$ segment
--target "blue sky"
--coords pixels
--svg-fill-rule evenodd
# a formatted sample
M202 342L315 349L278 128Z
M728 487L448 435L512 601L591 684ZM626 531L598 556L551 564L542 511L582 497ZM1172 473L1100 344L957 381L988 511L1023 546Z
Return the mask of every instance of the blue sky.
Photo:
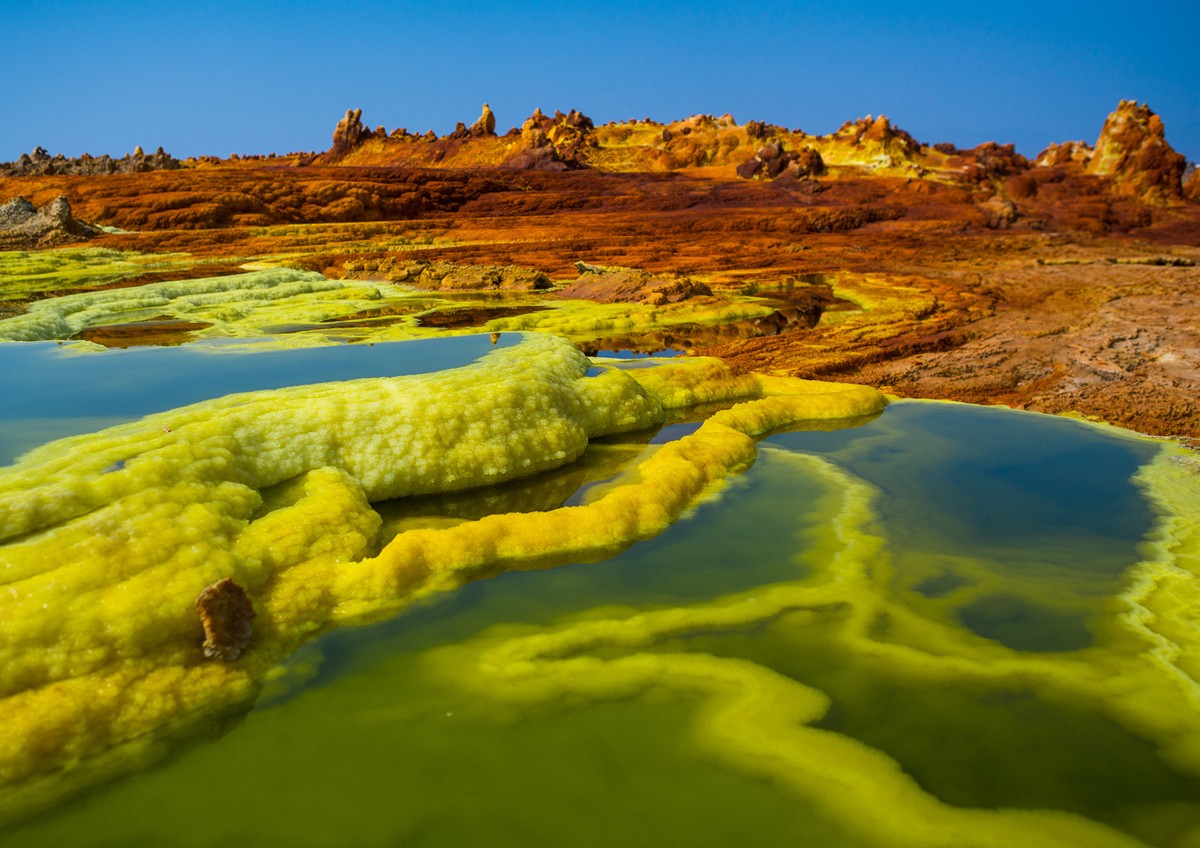
M0 162L40 145L55 153L123 154L139 144L149 151L160 145L176 156L327 149L335 123L348 107L362 108L364 122L444 133L477 117L482 101L490 102L503 132L533 111L577 108L600 122L638 117L672 120L703 112L765 121L827 134L847 120L881 112L925 143L948 141L964 147L988 140L1011 143L1030 156L1052 141L1095 140L1106 115L1124 98L1146 102L1164 118L1169 143L1193 160L1200 160L1200 75L1193 47L1200 11L1195 2L1001 2L968 4L795 2L562 2L314 2L109 4L0 0L6 82L0 91Z

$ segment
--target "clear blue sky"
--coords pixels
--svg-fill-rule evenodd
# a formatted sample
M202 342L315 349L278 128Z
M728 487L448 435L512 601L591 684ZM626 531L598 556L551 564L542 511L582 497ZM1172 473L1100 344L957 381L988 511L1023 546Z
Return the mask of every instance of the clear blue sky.
M988 140L1011 143L1030 156L1052 141L1095 140L1105 117L1122 97L1147 102L1164 119L1169 143L1192 160L1200 160L1200 73L1195 48L1200 12L1197 1L889 3L791 2L563 2L245 2L123 4L0 0L0 31L6 80L0 91L0 162L40 145L55 153L123 154L139 144L149 151L160 145L175 155L284 152L328 148L335 123L347 107L360 107L368 124L447 133L459 119L469 123L487 100L505 131L533 111L578 108L598 122L647 116L667 121L702 112L763 120L816 133L831 132L846 120L881 112L928 144L945 140L964 147Z

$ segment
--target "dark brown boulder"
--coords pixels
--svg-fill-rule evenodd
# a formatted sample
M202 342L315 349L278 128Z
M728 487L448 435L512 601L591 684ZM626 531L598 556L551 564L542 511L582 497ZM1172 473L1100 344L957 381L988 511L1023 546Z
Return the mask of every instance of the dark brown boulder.
M788 151L783 149L781 144L775 142L760 148L754 156L737 166L735 170L738 176L747 179L775 179L785 175L792 179L815 176L825 173L825 164L818 151L811 147L805 147L798 151Z
M205 588L196 599L196 608L201 620L205 637L203 648L204 655L209 658L231 661L239 657L251 638L253 621L256 615L251 601L243 588L230 578L226 578Z

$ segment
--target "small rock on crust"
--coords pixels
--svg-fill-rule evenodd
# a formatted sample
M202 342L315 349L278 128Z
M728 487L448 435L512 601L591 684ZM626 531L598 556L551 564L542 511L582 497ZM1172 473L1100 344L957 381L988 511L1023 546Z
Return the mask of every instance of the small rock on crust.
M255 614L252 604L244 589L228 577L205 588L197 598L196 605L205 633L203 648L206 657L230 661L238 658L252 635L252 624Z

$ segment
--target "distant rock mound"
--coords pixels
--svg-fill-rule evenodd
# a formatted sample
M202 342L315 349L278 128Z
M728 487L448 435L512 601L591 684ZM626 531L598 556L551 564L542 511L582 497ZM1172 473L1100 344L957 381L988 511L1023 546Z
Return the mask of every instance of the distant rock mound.
M557 110L553 117L548 117L536 108L534 113L523 122L520 132L521 139L529 149L553 148L555 160L570 167L583 167L586 162L587 151L596 146L594 121L587 116L573 109L565 114Z
M101 232L98 228L75 219L72 215L69 203L65 197L59 196L39 210L26 198L18 197L0 207L0 247L8 248L29 247L48 247L89 238Z
M999 144L995 142L984 142L964 154L971 159L966 171L968 178L981 182L993 179L1012 176L1028 170L1031 166L1029 161L1023 156L1016 152L1013 144Z
M74 158L68 158L60 154L52 156L39 145L31 154L22 154L16 162L0 163L0 176L74 175L88 176L135 173L162 170L172 170L181 168L182 164L159 147L155 153L146 155L140 146L131 154L116 159L106 154L95 158L88 154Z
M1143 104L1122 100L1115 111L1108 116L1086 168L1087 173L1112 177L1121 192L1160 202L1183 197L1182 180L1187 160L1166 142L1164 127L1160 117Z
M883 114L876 118L869 115L861 119L844 124L834 135L836 139L870 151L877 151L881 160L887 159L882 164L894 165L906 161L910 161L920 153L920 144L907 132L892 125L889 118Z

